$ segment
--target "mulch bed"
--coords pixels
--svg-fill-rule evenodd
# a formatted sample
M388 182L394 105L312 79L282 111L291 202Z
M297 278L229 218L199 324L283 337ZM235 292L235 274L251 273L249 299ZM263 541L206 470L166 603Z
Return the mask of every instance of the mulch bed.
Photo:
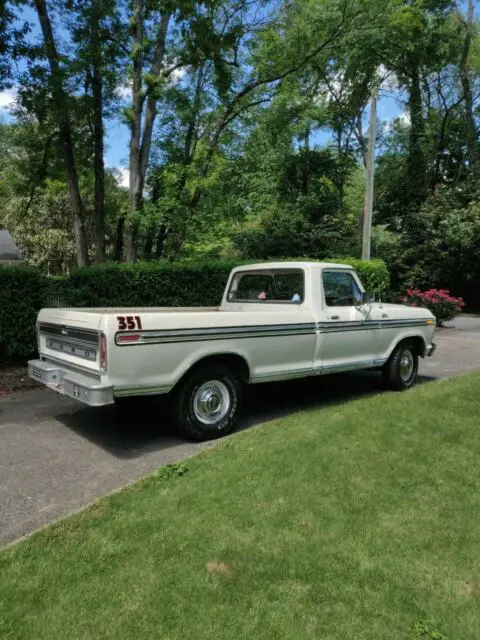
M15 391L23 391L37 388L41 388L42 385L28 377L27 368L24 366L9 366L0 364L0 396L6 396Z

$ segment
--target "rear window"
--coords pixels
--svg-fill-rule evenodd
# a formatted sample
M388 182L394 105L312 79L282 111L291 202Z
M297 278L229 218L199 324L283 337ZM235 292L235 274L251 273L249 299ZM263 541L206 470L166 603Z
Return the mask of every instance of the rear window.
M239 272L234 277L227 297L228 301L234 302L295 303L301 303L304 299L304 274L302 270L273 270L262 272Z

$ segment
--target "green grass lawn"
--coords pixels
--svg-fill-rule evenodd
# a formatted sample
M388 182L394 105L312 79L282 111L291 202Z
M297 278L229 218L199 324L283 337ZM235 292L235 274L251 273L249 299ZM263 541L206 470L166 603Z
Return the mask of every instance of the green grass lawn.
M480 374L424 385L404 394L384 394L294 415L238 435L176 467L163 470L128 488L0 553L0 638L53 639L262 639L403 639L438 636L420 634L422 621L451 640L479 640L480 628Z

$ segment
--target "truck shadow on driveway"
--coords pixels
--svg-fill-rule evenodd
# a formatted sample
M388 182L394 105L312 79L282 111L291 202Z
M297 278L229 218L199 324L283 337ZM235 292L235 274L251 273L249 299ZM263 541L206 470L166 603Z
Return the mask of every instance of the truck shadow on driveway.
M136 458L154 450L166 450L183 444L190 447L192 451L209 443L197 445L187 442L177 434L168 416L168 398L139 399L128 410L123 407L81 408L73 412L57 415L56 419L75 432L118 458ZM353 399L385 392L379 373L363 372L352 374L340 374L300 380L250 386L246 389L245 400L238 432L300 411L340 404ZM424 383L436 378L420 375L417 383Z

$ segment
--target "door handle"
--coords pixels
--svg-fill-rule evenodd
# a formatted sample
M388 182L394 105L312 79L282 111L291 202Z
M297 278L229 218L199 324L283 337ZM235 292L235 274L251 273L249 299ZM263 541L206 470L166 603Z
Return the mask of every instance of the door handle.
M381 317L383 318L387 318L389 317L387 313L382 313Z
M333 320L339 320L340 318L340 316L338 315L332 315L330 319Z

